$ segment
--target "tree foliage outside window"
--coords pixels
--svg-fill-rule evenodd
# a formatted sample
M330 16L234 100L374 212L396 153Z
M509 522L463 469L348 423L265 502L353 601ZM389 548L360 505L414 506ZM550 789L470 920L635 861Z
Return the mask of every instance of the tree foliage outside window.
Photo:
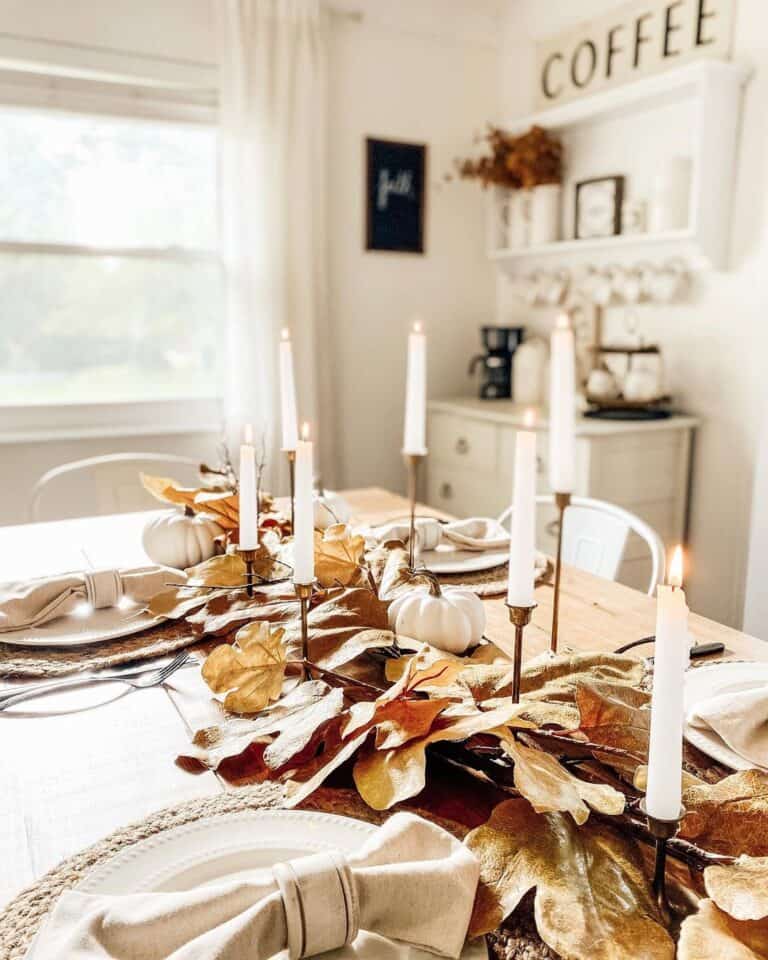
M219 392L218 347L222 340L221 280L216 251L216 132L208 126L3 107L0 111L0 405L146 400L170 397L213 396Z

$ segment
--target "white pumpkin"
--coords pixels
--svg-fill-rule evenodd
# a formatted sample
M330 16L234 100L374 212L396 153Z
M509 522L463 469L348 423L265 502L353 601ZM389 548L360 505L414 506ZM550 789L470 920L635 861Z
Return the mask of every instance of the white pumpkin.
M142 542L145 552L154 563L178 569L184 569L202 562L212 557L216 551L215 539L225 531L213 520L183 511L170 510L158 514L150 519L145 525L142 536Z
M486 621L485 609L482 600L470 590L458 587L439 588L436 577L431 582L429 593L418 590L405 592L391 603L388 611L389 625L395 632L454 654L461 654L481 641L484 632Z
M314 525L316 529L324 530L333 525L339 523L346 524L350 520L351 512L348 502L339 493L325 489L321 492L314 491Z

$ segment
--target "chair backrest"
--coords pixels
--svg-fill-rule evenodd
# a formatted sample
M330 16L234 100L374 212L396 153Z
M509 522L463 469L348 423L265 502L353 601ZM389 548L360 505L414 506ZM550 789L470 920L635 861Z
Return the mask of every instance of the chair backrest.
M607 579L616 580L622 561L629 533L633 532L642 538L648 547L651 559L651 572L648 594L652 595L665 574L665 560L664 547L660 537L652 527L635 515L625 509L610 503L594 499L574 496L564 516L562 555L564 562ZM550 495L539 495L536 499L538 504L552 505L555 499ZM505 523L512 514L511 506L500 515L499 521Z
M118 453L65 463L46 472L33 487L29 503L29 516L32 521L61 519L80 516L114 514L156 509L160 504L142 486L139 476L142 472L172 476L183 484L197 485L199 462L191 458L167 454L149 453Z

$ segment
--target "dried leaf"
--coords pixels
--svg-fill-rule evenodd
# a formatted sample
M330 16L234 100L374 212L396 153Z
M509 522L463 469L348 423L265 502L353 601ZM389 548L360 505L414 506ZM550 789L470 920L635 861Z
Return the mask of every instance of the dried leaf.
M465 841L480 861L481 877L469 934L474 937L494 929L515 910L526 892L535 888L535 921L540 936L556 953L571 960L673 960L674 943L662 925L635 843L611 827L595 821L578 828L571 819L559 813L537 814L525 800L507 800L495 808L489 821L469 834Z
M418 794L425 787L426 763L426 748L431 744L443 741L461 741L481 732L491 731L515 721L516 704L510 704L496 710L457 719L438 719L428 735L412 740L397 748L386 750L369 749L358 758L353 773L356 786L363 800L374 809L381 810L388 809L395 804Z
M360 581L360 568L365 548L365 539L359 535L353 535L350 528L344 524L335 524L322 531L315 531L315 574L321 586L328 587L338 584L349 586Z
M196 513L204 513L212 517L226 530L237 529L239 516L239 495L230 491L212 491L206 488L183 488L173 479L141 474L141 481L145 488L159 500L187 507Z
M732 864L715 865L704 869L704 880L706 892L716 905L737 920L758 920L768 917L768 858L754 858L747 856L741 856Z
M294 723L303 728L306 715L312 712L319 703L326 703L326 708L330 709L331 703L338 700L339 691L331 688L323 681L314 680L300 684L274 704L268 707L256 718L224 716L220 724L202 729L195 733L190 751L186 755L194 758L214 769L225 759L237 756L255 741L280 733Z
M238 586L244 584L246 570L244 560L237 554L224 554L226 555L215 556L188 569L188 575L187 586L212 586L223 587Z
M682 799L687 812L681 826L679 835L713 852L738 856L745 854L754 857L767 857L768 851L768 774L754 769L735 773L715 784L702 784L685 791Z
M580 715L579 731L589 740L595 743L628 751L638 759L625 760L605 754L595 754L599 759L624 773L631 781L638 767L647 758L650 724L650 711L640 707L649 701L647 694L629 687L581 683L576 688L575 696Z
M722 911L710 900L700 900L698 912L686 918L682 924L678 946L678 960L766 960L768 956L768 921L738 921Z
M569 812L577 824L583 824L589 817L589 806L600 812L611 815L620 815L625 807L625 796L609 785L589 783L578 778L561 765L555 757L540 750L533 749L505 738L502 742L504 750L514 761L514 785L524 798L529 801L537 813Z
M226 644L216 647L207 658L202 669L202 675L213 692L225 695L223 703L226 709L236 713L255 713L280 696L286 666L286 650L282 640L284 631L278 628L273 630L267 623L254 623L239 630L232 646Z
M210 591L204 593L186 588L171 588L154 595L147 606L147 611L155 617L169 619L180 619L197 610L204 605L213 597L222 596L222 592Z
M324 724L340 715L344 707L344 696L341 688L329 689L325 695L304 706L301 710L295 712L288 720L283 719L278 729L280 735L265 749L264 758L266 765L274 770L279 770L291 762L319 734ZM309 684L305 683L298 688L299 692Z
M289 783L286 807L290 809L300 804L318 788L330 774L353 756L361 747L370 733L366 730L355 737L339 745L337 749L331 749L326 751L322 762L317 771L308 779L301 783Z
M346 652L342 652L345 645L362 632L370 630L388 631L387 605L378 599L369 589L360 587L347 589L324 600L310 608L308 620L310 636L309 653L311 661L327 669L334 669L333 663L339 664L338 656L348 663ZM300 643L298 612L295 606L292 622L285 624L289 649L298 651ZM375 648L381 638L370 634L368 638Z

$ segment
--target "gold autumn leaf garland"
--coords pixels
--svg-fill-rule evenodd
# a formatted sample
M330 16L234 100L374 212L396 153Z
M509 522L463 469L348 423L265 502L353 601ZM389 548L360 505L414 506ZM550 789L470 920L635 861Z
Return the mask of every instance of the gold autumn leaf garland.
M451 761L488 780L511 796L467 840L480 859L483 874L471 930L478 935L497 926L533 888L536 926L545 943L572 960L655 960L675 956L675 946L652 899L634 835L648 842L634 803L645 773L649 717L641 662L625 657L582 654L537 660L523 671L523 703L511 705L509 667L488 644L461 659L427 647L386 663L386 690L371 685L365 653L410 645L387 630L386 599L410 587L398 549L380 550L366 558L364 542L343 525L315 535L316 561L322 588L312 612L313 680L295 681L295 608L289 585L264 584L250 600L230 589L240 584L245 570L239 556L216 557L192 570L189 585L160 594L149 606L160 617L183 617L200 636L227 635L239 627L234 644L216 647L206 662L203 675L228 712L220 725L196 733L190 754L213 768L257 753L263 778L286 781L291 805L299 804L346 761L353 761L353 779L362 798L375 809L387 809L418 794L426 783L428 754ZM761 960L768 952L768 776L754 769L708 784L685 772L687 817L669 853L698 870L700 904L683 922L676 955L683 960ZM237 529L237 504L233 491L188 490L161 478L149 478L160 498L215 517L232 534ZM266 578L286 567L279 523L266 539L262 570ZM334 672L350 669L355 678Z
M274 700L257 716L197 734L195 756L212 765L235 756L256 739L268 742L262 758L266 777L288 782L290 806L300 803L346 761L354 760L353 779L362 799L375 809L385 810L418 794L426 784L428 750L456 745L469 766L473 739L482 734L481 756L506 765L497 781L516 797L497 807L490 821L466 839L481 860L481 887L471 929L478 935L493 929L512 912L528 890L536 888L534 914L541 938L563 956L581 960L654 960L675 957L675 948L652 897L636 842L622 829L625 819L637 832L639 822L625 806L625 793L648 746L643 737L646 694L637 688L643 667L628 657L583 654L536 660L525 672L526 700L517 706L508 700L508 665L454 657L424 646L412 656L387 661L392 686L377 693L364 683L370 699L348 701L345 691L362 689L348 677L317 667L318 678L299 684L284 697ZM749 823L753 836L746 850L759 852L768 840L768 775L749 770L712 785L698 783L684 796L691 813L690 830L707 840L707 849L731 854L703 871L707 897L683 924L678 956L685 960L750 960L762 957L762 936L768 944L768 858L735 856L744 852L743 823ZM291 661L273 655L280 638L265 624L259 628L258 641L270 655L257 657L257 670L290 668ZM591 772L582 777L561 762L561 752L584 754ZM580 703L585 717L573 730L558 732L553 725ZM612 767L630 781L604 782L598 770ZM693 847L692 861L709 862L706 850ZM696 953L710 939L722 952ZM587 820L591 808L602 818ZM270 694L278 694L276 675Z

